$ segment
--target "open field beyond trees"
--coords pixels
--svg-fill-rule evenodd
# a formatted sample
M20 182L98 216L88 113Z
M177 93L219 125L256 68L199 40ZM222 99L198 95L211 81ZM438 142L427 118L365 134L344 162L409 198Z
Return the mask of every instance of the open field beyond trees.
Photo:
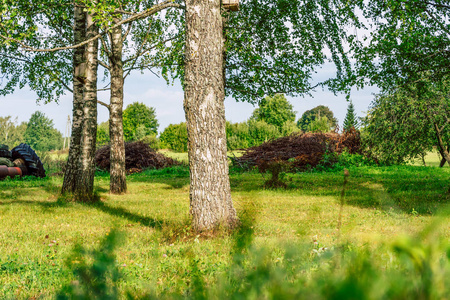
M250 281L254 293L245 298L267 298L266 292L274 293L273 284L295 284L299 282L317 297L330 298L334 292L326 286L333 285L336 293L358 268L358 276L364 276L365 269L357 267L365 259L370 259L373 269L383 269L390 278L370 276L376 298L377 284L399 278L403 271L409 275L402 281L416 284L420 291L420 282L425 280L420 270L414 276L414 262L431 265L445 257L450 237L450 225L446 211L450 197L448 193L450 170L446 168L411 166L371 167L350 168L343 206L340 214L344 176L342 171L318 172L286 174L288 189L268 190L263 188L264 179L261 173L232 171L230 177L234 203L247 231L242 233L247 239L232 234L220 233L203 236L193 234L189 224L189 172L187 167L180 166L159 170L150 170L128 176L129 189L127 194L118 196L108 194L109 177L107 173L96 173L96 189L101 201L90 205L64 201L59 195L62 177L52 176L42 179L7 179L0 183L0 298L37 299L53 298L65 286L79 282L73 271L82 260L74 254L74 247L79 244L86 249L98 249L109 234L122 236L114 251L115 257L113 264L121 277L117 279L118 293L123 297L127 293L138 297L149 293L161 297L173 294L195 297L199 278L208 291L203 293L220 293L221 287L231 293L233 285L241 293L246 290L245 282ZM437 299L448 292L448 258L434 277L430 297ZM400 263L402 242L408 244L407 251L419 251L416 257L408 252L411 264ZM243 246L246 254L241 262L236 255ZM327 282L314 280L315 276L328 277ZM240 266L241 273L231 273L236 271L236 264ZM92 264L92 258L87 257L86 264ZM272 288L265 291L264 282ZM337 263L336 257L341 257L344 261ZM224 293L217 298L229 298ZM285 293L291 291L280 286ZM415 289L414 295L421 296Z

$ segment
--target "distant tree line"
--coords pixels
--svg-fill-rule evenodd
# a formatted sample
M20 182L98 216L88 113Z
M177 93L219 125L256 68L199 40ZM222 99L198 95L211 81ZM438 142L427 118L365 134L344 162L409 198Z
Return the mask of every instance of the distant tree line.
M272 97L267 96L261 100L258 106L247 121L236 123L226 121L227 150L242 149L259 145L267 141L299 132L326 132L338 130L337 121L332 111L328 107L321 105L303 113L302 117L296 122L296 114L292 105L283 94L277 94ZM188 137L186 123L171 124L157 137L158 122L154 108L148 107L142 103L136 102L127 106L123 114L123 128L125 136L125 141L133 141L140 140L145 142L155 149L169 149L176 152L188 152L187 145ZM99 146L109 143L108 122L104 122L98 125L97 134L97 142ZM351 115L347 114L347 125L356 127L356 117L352 103L349 107Z
M328 132L336 129L337 121L332 112L328 107L321 105L305 112L299 120L295 122L296 111L283 94L277 94L272 97L267 96L260 103L259 107L254 110L250 118L246 122L233 123L227 121L226 126L227 146L229 150L241 149L259 145L269 140L285 136L298 132ZM187 152L187 134L186 123L171 124L157 137L158 124L155 109L139 102L134 102L126 107L123 113L123 126L125 141L133 141L140 140L145 142L156 150L161 148L168 149L178 152ZM10 116L0 118L0 143L7 145L11 148L21 143L27 143L34 149L40 151L57 150L63 148L63 136L54 126L53 121L37 110L31 117L29 121L18 124L18 121ZM97 130L97 147L110 143L109 121L99 123Z
M39 111L37 111L32 114L28 122L18 123L17 118L14 119L10 116L0 117L0 144L8 145L10 149L22 143L29 144L34 150L41 151L61 150L63 146L63 135L55 128L52 120L45 116L45 114Z

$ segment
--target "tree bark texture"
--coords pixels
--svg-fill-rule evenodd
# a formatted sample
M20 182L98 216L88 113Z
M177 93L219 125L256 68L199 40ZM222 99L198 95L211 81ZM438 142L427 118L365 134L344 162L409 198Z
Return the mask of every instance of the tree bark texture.
M184 107L186 116L188 135L188 150L190 170L190 212L192 216L194 230L199 231L211 230L220 225L231 228L237 221L236 212L232 203L228 173L228 168L225 125L223 62L223 26L220 8L220 0L186 0L186 42L185 91Z
M73 59L73 102L71 138L68 159L65 170L62 189L62 193L75 193L76 177L79 172L81 148L81 140L83 117L83 96L85 77L85 47L79 47L74 50ZM82 43L86 36L86 14L81 7L74 7L74 44Z
M83 98L83 119L81 143L81 152L79 173L77 179L75 194L77 201L90 202L94 201L94 177L95 169L94 158L96 147L97 117L97 80L98 58L98 38L93 41L88 43L86 49L86 80ZM98 28L95 24L92 15L87 14L87 26L86 35L87 39L98 35Z
M111 82L111 95L109 111L110 111L110 117L109 124L111 148L110 155L110 192L114 194L120 194L125 193L127 189L125 167L125 152L123 126L123 85L124 87L122 52L123 48L122 37L122 28L119 27L112 30L111 35L111 57L109 58L110 62ZM116 23L120 21L120 19L114 19Z

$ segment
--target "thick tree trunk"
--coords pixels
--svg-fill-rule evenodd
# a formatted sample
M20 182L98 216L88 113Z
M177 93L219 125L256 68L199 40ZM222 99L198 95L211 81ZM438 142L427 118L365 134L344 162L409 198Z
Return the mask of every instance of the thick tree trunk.
M110 59L111 83L110 116L109 125L111 146L110 157L110 192L114 194L120 194L125 193L127 189L125 167L125 153L123 127L123 120L122 116L123 110L123 88L124 84L123 73L122 50L123 46L122 41L122 27L117 28L112 30L111 37L111 55ZM116 24L121 19L115 19Z
M86 81L83 100L84 104L83 111L83 125L81 143L81 156L79 173L77 177L76 189L74 191L77 201L90 202L94 200L94 175L95 171L94 158L96 147L97 117L97 85L98 53L98 39L88 43L86 49ZM98 28L95 24L92 15L87 14L87 27L86 36L88 39L98 34Z
M79 47L74 50L73 59L73 116L72 129L68 160L66 165L62 189L62 193L72 193L75 191L76 177L79 171L81 147L81 140L83 116L83 95L85 76L85 47ZM74 12L74 44L78 44L84 40L86 35L86 14L81 7L75 7Z
M235 224L237 219L235 210L232 203L229 184L225 126L223 63L223 30L220 6L220 0L205 1L201 0L186 0L186 41L185 94L184 105L186 116L188 135L188 150L190 170L190 210L193 220L193 228L197 231L211 230L220 225L227 227L231 227Z

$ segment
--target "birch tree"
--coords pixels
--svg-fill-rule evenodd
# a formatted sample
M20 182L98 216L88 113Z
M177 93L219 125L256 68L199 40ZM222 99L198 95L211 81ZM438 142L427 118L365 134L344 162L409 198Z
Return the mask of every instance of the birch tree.
M103 58L107 58L107 62L98 62L109 71L111 81L109 90L111 90L110 105L97 100L97 102L107 107L110 113L110 133L112 145L111 158L111 193L122 193L126 191L125 165L125 158L122 123L123 89L124 80L132 70L158 66L148 52L162 49L170 38L164 39L167 35L163 34L163 27L160 22L143 22L147 27L143 30L141 25L136 27L141 30L131 30L134 23L156 14L164 9L182 6L172 1L165 1L161 3L147 3L143 4L139 1L126 1L110 4L79 0L74 6L74 40L63 45L44 43L29 43L30 37L36 39L33 33L24 36L25 29L12 24L6 34L0 34L3 39L2 45L13 45L13 49L9 46L0 56L4 59L2 65L4 72L12 76L1 91L5 94L12 92L17 84L21 86L28 84L43 98L47 101L57 100L66 89L74 93L72 140L62 191L72 193L78 189L76 178L85 171L79 168L88 161L84 158L80 160L81 151L87 147L81 147L81 141L85 138L82 132L86 119L94 114L84 115L85 111L89 111L94 108L86 109L83 105L90 102L81 101L87 95L79 93L87 91L93 93L93 88L86 85L87 76L85 47L87 43L97 42L101 38ZM45 56L51 57L44 62L51 62L56 53L65 52L70 49L74 49L73 66L73 89L69 88L68 77L59 78L58 74L62 72L66 75L71 69L72 64L66 62L55 69L34 62L36 57ZM9 15L19 16L21 11L32 12L21 16L26 19L33 15L28 27L35 27L34 22L43 21L35 16L40 14L35 8L37 1L27 7L21 1L17 3L8 3ZM86 35L86 29L81 28L86 21L85 10L96 16L94 22L102 26L102 32L90 36L89 41ZM45 16L45 20L54 20L41 26L52 28L55 32L56 25L67 20L67 15L60 19L60 15L56 9L57 16ZM134 50L127 49L131 54L127 59L123 59L123 46L128 44L127 36L135 31L139 33L134 35ZM35 76L36 69L59 84L50 88L41 80ZM22 33L19 37L9 34L14 30ZM52 1L42 1L45 5L50 5ZM124 25L128 25L126 31L122 30ZM91 132L85 130L84 134ZM14 57L9 53L15 53ZM66 25L65 31L69 30ZM143 57L142 61L138 60Z
M197 231L211 230L220 225L231 228L237 221L236 212L232 203L228 171L227 150L225 128L225 112L224 103L225 91L223 54L224 50L224 39L220 0L207 1L199 0L186 0L186 54L184 84L185 97L184 102L188 134L188 149L190 172L190 210L193 220L193 228Z
M318 86L323 86L329 82L313 82L312 75L316 69L328 59L322 51L327 47L331 52L330 60L334 61L337 67L337 77L344 77L350 70L350 64L343 49L342 42L347 37L341 27L354 19L351 11L344 7L337 7L334 1L264 1L242 1L240 13L225 12L225 18L220 19L220 1L211 1L189 0L186 4L186 24L185 45L185 55L168 61L176 62L176 66L169 70L181 78L184 85L185 95L184 103L188 132L188 147L191 183L190 192L190 211L193 218L193 228L198 231L210 230L221 224L227 227L233 227L236 223L236 213L231 200L226 153L225 119L223 101L226 93L241 101L257 102L265 95L284 93L291 95L301 95L310 93Z

